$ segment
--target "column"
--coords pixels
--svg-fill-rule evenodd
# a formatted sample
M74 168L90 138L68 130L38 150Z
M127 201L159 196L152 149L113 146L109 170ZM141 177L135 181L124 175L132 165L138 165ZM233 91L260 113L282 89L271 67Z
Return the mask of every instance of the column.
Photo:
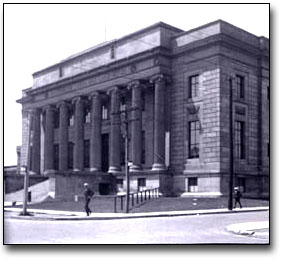
M44 150L44 172L45 174L49 174L50 172L54 172L54 162L53 155L54 147L53 149L54 143L54 108L50 105L45 108L45 131Z
M41 135L40 126L40 110L38 109L32 109L32 150L31 154L32 162L31 170L33 173L40 174L40 139Z
M99 92L95 92L95 93L91 95L91 129L90 160L90 170L93 171L101 171L101 136L102 122L101 120L102 116L102 112L101 97Z
M108 172L110 173L117 172L121 171L120 164L120 140L121 136L120 131L120 110L119 91L117 87L112 90L111 95L111 113L110 117L111 121L110 142L110 151L109 168Z
M75 130L75 134L74 153L74 171L79 171L83 169L84 157L84 109L83 98L79 97L73 100L73 101L75 105L75 126L74 124Z
M152 82L154 83L155 94L154 107L154 159L153 163L152 170L157 171L165 170L165 107L164 109L165 103L165 80L163 76L164 75L160 75L153 78Z
M68 110L69 110L67 102L63 101L59 104L59 153L59 169L60 171L64 171L68 170L68 120L69 122L68 115Z
M131 131L131 135L132 157L132 166L130 167L130 171L138 171L142 169L141 165L142 157L142 105L141 107L142 99L142 92L141 88L143 88L143 85L138 81L131 83L131 85L129 86L132 90L132 114Z

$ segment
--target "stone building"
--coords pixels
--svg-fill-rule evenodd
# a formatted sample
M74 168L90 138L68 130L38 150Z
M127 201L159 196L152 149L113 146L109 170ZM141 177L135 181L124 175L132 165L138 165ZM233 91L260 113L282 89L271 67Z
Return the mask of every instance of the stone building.
M129 151L131 192L147 188L160 188L161 193L168 195L220 196L227 193L230 170L230 114L232 110L234 145L234 185L240 186L247 195L269 194L269 40L264 37L258 37L226 22L219 20L188 31L182 30L161 22L116 40L101 44L71 56L58 63L33 74L33 86L24 90L22 97L18 102L22 104L23 138L21 150L21 165L27 165L28 139L28 122L31 122L30 165L31 173L50 177L52 189L58 197L69 198L80 192L83 182L91 182L98 194L108 194L125 190L126 184L124 173L125 154L122 112L127 110L127 114L130 138ZM230 88L233 92L231 109Z

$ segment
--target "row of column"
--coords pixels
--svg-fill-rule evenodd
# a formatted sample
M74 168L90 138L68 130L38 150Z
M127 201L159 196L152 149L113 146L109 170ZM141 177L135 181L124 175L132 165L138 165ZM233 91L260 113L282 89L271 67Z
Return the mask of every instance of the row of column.
M164 106L165 98L165 78L161 75L150 80L154 83L155 88L154 99L154 146L153 165L152 170L158 171L165 169L165 127L164 123L165 119L165 110ZM131 171L138 171L142 169L141 165L142 153L142 110L141 105L143 84L139 81L135 81L128 86L132 91L132 107L140 109L132 111L132 119L137 120L131 122L131 138L132 162ZM91 126L90 149L90 171L100 171L102 162L101 157L101 142L102 116L101 95L98 91L90 95L91 103ZM120 114L116 113L120 111L120 103L119 88L114 88L111 92L111 118L109 169L110 173L121 171L120 160L121 137ZM79 171L83 169L84 157L84 102L82 98L78 97L73 100L75 107L75 122L74 126L75 134L73 158L74 162L74 171ZM68 170L68 152L69 106L67 102L63 101L59 105L59 170L64 171ZM46 116L44 122L45 127L44 150L44 169L45 173L53 172L54 158L53 160L54 130L54 108L50 105L44 108ZM40 122L41 110L33 108L32 115L33 132L32 141L33 148L32 153L32 165L31 170L40 174L40 137L41 131Z

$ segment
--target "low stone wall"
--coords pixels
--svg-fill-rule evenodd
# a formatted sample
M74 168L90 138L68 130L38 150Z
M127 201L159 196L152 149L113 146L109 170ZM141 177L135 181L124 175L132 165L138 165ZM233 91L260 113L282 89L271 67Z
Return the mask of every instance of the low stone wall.
M84 194L84 183L88 183L90 187L95 193L97 195L105 195L116 194L116 180L113 175L99 172L92 174L89 172L69 172L65 173L58 173L54 175L55 181L55 198L65 200L74 200L76 195L80 196Z
M15 192L23 189L24 187L24 176L22 175L14 174L10 174L8 175L4 175L4 182L5 194L7 194ZM29 178L29 186L33 186L34 185L42 182L48 179L49 178L38 175L30 175Z

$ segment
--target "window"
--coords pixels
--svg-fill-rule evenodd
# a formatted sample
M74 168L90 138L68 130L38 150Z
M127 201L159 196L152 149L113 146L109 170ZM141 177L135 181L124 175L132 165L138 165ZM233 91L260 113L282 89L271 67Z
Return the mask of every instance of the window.
M188 184L188 192L197 192L198 190L198 178L196 177L190 177L187 182Z
M121 165L125 165L125 139L122 135L121 137L121 141L120 154L120 161Z
M74 110L72 108L69 110L68 123L69 128L70 127L74 125Z
M58 144L54 144L53 149L53 158L54 166L54 170L59 170L59 146Z
M91 109L89 105L85 105L84 110L84 123L90 123L91 121Z
M244 77L239 75L236 75L236 91L235 89L236 93L236 97L239 98L244 98L245 96L245 92Z
M53 125L55 129L58 128L59 128L59 110L55 110L54 115L53 121Z
M116 46L112 45L110 51L110 58L113 59L115 58L115 47Z
M85 141L84 139L84 168L89 168L90 164L90 140L86 139Z
M120 111L122 112L126 110L126 101L125 97L122 97L120 101Z
M199 148L200 130L200 124L198 120L194 121L189 122L189 131L188 150L188 158L192 159L195 158L199 158Z
M242 121L235 121L235 152L236 158L241 159L245 159L245 123Z
M68 145L68 169L73 169L73 154L74 144L73 142L69 142Z
M30 170L34 169L33 168L33 146L30 146L30 160L29 158Z
M123 179L116 179L117 188L117 192L123 192Z
M105 104L103 105L102 106L102 120L107 120L108 118L108 108L106 104Z
M138 178L138 191L142 191L145 190L146 186L146 178Z
M145 111L146 95L143 91L142 96L142 101L141 106L142 108L141 107L142 111Z
M245 192L246 184L246 179L243 177L238 177L238 185L240 192L244 193Z
M189 98L197 97L198 96L199 86L199 75L195 75L190 77L189 78Z
M142 131L142 160L141 161L143 165L145 162L145 131Z
M59 66L59 76L60 78L64 76L64 74L62 66Z

